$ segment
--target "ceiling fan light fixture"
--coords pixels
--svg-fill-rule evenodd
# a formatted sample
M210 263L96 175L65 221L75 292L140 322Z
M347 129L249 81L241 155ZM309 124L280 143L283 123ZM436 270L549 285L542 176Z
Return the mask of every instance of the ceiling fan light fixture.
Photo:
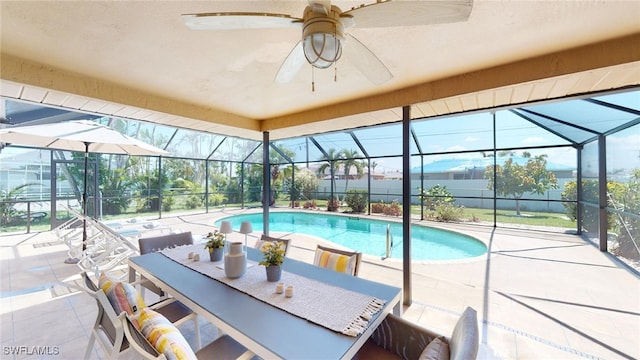
M308 35L304 40L304 53L307 60L314 67L323 69L329 67L340 58L342 51L341 40L332 34L322 33Z
M340 9L332 5L331 11L327 14L326 9L308 6L305 11L303 35L303 48L304 54L308 62L314 67L323 69L329 67L341 58L342 52L342 42L344 38L343 26L340 19Z

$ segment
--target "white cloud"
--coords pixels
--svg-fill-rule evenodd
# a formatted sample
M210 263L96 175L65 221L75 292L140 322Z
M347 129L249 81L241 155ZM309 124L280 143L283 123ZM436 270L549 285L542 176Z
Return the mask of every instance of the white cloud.
M522 140L522 144L531 145L545 144L545 139L542 137L528 137Z
M459 145L454 145L446 149L447 152L464 151L468 150L469 149ZM467 156L469 155L464 155Z

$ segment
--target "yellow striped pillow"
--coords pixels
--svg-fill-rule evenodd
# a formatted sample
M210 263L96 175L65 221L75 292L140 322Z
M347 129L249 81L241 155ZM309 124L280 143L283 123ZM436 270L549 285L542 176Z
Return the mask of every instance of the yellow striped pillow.
M196 356L186 340L178 329L166 318L162 315L148 308L144 308L139 312L138 321L140 331L154 347L158 352L164 354L168 360L197 360Z
M119 314L124 310L128 315L132 315L146 306L145 302L135 288L135 287L128 283L114 280L102 273L99 279L99 286L103 291L117 314Z
M104 272L103 271L100 275L98 284L99 288L101 288L105 294L108 292L113 285L115 281Z
M354 275L354 269L356 261L356 255L348 256L320 249L316 249L314 264L318 266L336 271L343 273Z

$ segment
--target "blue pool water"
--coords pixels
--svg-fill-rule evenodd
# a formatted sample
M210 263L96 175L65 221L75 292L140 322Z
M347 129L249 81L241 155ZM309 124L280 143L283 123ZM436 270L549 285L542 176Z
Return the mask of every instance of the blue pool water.
M367 254L381 257L385 255L387 225L390 225L393 238L392 258L402 259L403 248L402 243L402 224L395 222L318 213L290 212L271 212L269 216L269 230L274 232L295 233L306 234L323 238L330 241ZM412 260L448 260L469 258L479 256L486 253L487 249L484 243L472 237L455 232L417 225L412 225ZM242 221L250 221L257 232L263 228L263 213L256 213L232 216L216 221L215 225L219 227L221 220L231 221L233 229L238 231Z

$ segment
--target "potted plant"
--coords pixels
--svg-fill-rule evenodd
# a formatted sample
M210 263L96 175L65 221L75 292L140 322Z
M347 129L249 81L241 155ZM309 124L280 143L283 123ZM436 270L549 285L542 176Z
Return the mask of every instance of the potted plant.
M210 232L206 235L207 241L205 244L204 248L208 250L210 255L210 261L218 261L222 260L223 252L224 254L225 239L224 234L215 229L214 233Z
M267 281L274 282L280 280L282 270L281 266L284 261L285 257L285 246L283 242L268 241L263 244L261 248L263 255L263 260L258 264L265 266L267 277Z

